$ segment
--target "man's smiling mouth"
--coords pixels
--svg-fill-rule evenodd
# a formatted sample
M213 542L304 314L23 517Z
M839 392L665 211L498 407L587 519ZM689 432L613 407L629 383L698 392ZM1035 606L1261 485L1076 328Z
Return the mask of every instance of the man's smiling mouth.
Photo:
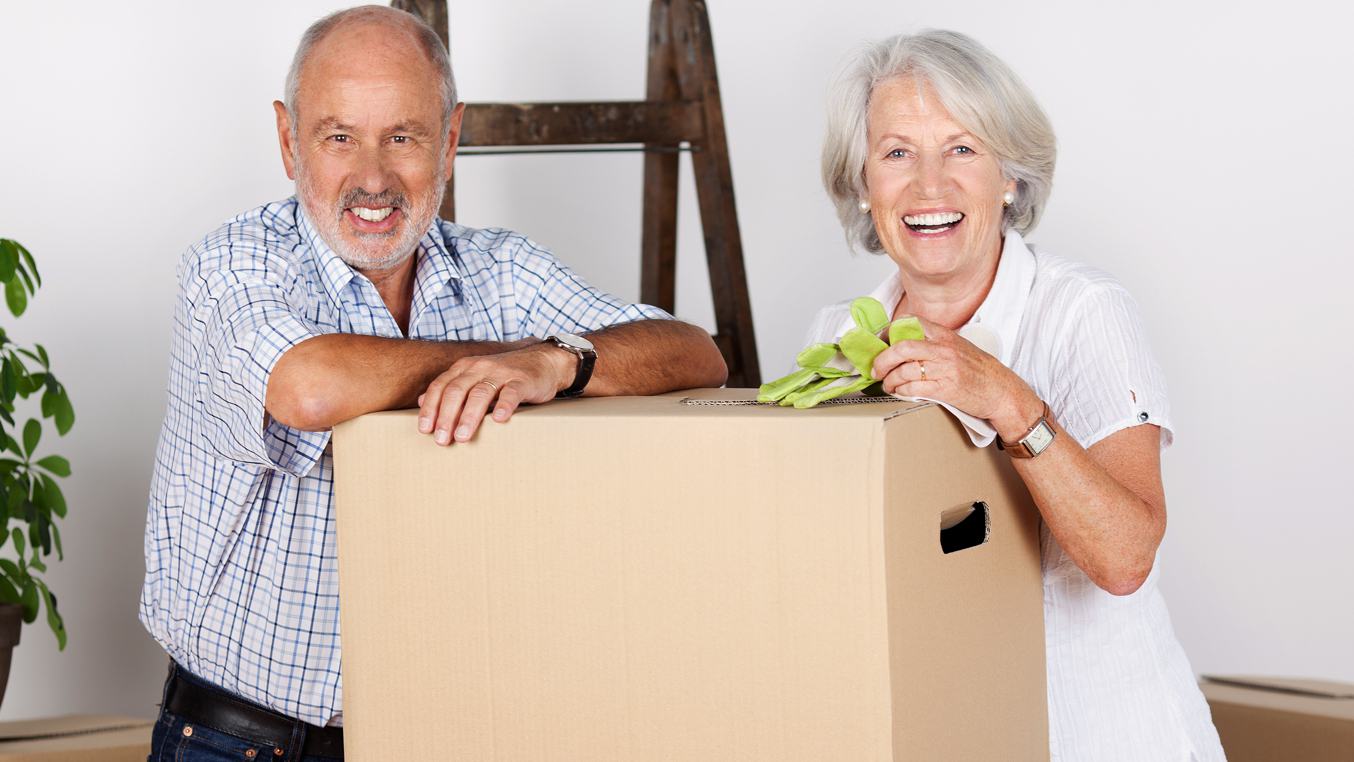
M356 216L368 222L379 222L384 220L394 211L394 207L387 207L373 209L362 207L350 207L350 211Z
M940 212L903 216L903 221L910 230L923 234L935 234L947 231L958 225L964 218L964 214L957 212Z

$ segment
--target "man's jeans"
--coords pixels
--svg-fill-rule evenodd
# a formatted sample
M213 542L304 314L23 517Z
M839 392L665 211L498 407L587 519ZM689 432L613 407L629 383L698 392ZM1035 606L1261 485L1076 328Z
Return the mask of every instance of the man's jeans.
M302 756L299 740L294 739L286 746L278 747L267 741L244 738L218 731L203 725L191 722L163 708L165 702L162 697L162 710L153 730L150 756L147 762L334 762L336 758L316 756ZM181 678L201 684L206 684L175 665L170 667L170 679L166 681L166 690L176 671Z

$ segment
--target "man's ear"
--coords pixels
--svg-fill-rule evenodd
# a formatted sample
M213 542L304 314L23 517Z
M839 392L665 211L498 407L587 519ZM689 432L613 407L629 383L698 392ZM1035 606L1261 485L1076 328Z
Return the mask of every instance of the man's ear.
M442 181L444 184L450 180L452 173L452 166L458 145L465 105L462 101L455 106L448 122L449 127L447 137L447 144L445 148L445 161Z
M280 101L274 101L273 106L276 118L276 125L283 163L288 178L294 181L296 178L294 162L294 155L295 143L292 128L291 117L285 104Z

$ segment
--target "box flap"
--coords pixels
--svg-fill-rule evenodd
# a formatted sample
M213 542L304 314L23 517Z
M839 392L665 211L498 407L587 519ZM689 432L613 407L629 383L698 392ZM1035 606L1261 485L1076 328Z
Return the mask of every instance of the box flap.
M1317 679L1308 679L1265 676L1226 676L1204 675L1204 680L1224 685L1274 692L1340 700L1354 700L1354 684Z
M150 726L154 723L151 719L108 715L71 715L59 717L0 722L0 743L55 738Z

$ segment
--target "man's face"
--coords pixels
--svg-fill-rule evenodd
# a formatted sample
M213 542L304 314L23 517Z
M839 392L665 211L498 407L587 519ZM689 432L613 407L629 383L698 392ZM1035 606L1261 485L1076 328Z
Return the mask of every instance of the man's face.
M300 200L324 241L346 262L357 270L389 270L407 261L438 211L455 150L461 112L458 105L449 125L444 123L437 70L425 57L411 32L385 25L355 22L335 29L313 49L301 72L300 84L292 114L280 102L274 104L284 162L289 176L296 181Z

